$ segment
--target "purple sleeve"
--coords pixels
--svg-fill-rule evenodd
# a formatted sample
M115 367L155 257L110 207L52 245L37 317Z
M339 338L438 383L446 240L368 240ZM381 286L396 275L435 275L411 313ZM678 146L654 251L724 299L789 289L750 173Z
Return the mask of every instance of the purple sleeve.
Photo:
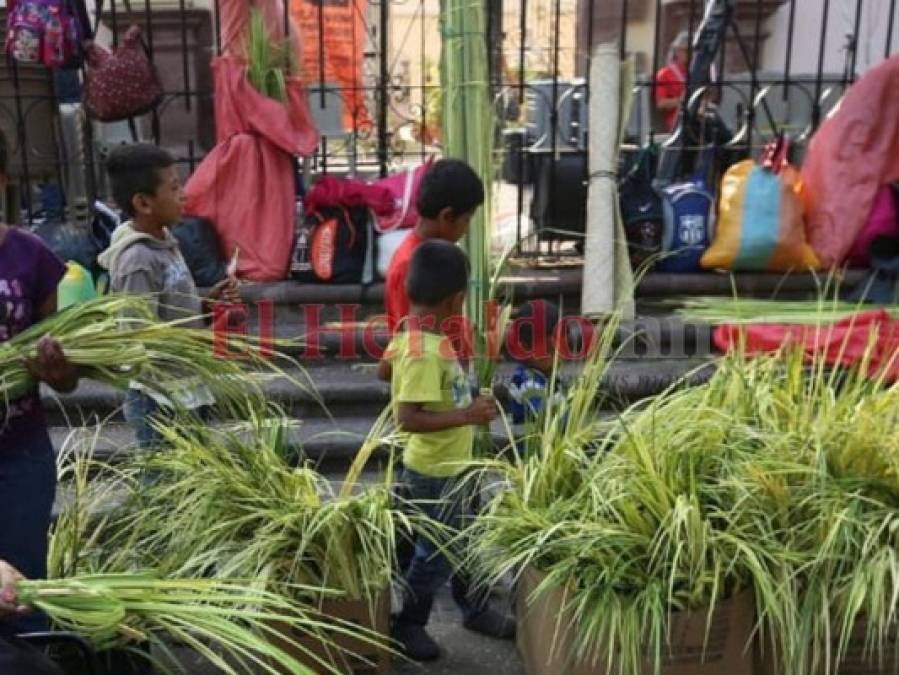
M66 271L66 265L42 242L38 241L35 247L34 282L34 290L33 301L36 308L40 307L56 290Z

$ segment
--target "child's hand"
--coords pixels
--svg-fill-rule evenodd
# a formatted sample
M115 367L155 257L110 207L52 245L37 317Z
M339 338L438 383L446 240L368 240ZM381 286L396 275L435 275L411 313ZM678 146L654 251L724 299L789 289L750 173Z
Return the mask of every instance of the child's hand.
M16 584L24 578L16 569L3 560L0 560L0 616L8 614L20 614L28 610L27 608L17 605L16 600Z
M237 304L241 302L240 295L238 289L238 282L235 277L229 276L216 284L210 289L209 300L216 301L220 300L230 304Z
M77 368L68 361L60 344L57 340L49 336L44 336L37 345L37 358L27 358L24 363L29 372L36 380L45 382L57 391L65 393L72 391L77 385L78 377Z
M466 414L471 425L486 425L498 416L498 410L495 399L491 396L478 396L466 410Z

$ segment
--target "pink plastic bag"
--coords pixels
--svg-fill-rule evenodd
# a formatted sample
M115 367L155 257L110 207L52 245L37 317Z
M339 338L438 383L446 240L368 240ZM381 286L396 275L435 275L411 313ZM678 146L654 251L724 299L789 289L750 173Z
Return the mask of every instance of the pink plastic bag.
M850 265L854 267L866 267L870 264L869 246L877 236L886 236L899 239L899 213L893 188L889 185L883 185L876 194L873 206L861 234L854 243L847 259Z
M867 73L847 91L838 111L825 121L814 135L802 168L802 174L809 240L824 267L830 267L842 263L862 231L878 190L883 185L899 179L899 55L892 57Z
M240 249L238 276L253 281L276 281L286 278L295 236L295 180L293 156L311 154L316 148L318 135L301 81L293 79L288 82L288 103L284 104L264 96L250 85L245 76L245 66L239 58L227 56L214 59L216 121L218 144L201 163L185 186L185 214L213 221L218 233L224 259L231 259L236 248Z
M386 188L393 197L395 207L392 213L386 216L377 215L376 223L376 229L382 233L402 228L414 227L418 221L419 217L417 206L417 200L423 176L430 168L433 163L432 157L427 162L409 170L392 175L374 182L374 186Z

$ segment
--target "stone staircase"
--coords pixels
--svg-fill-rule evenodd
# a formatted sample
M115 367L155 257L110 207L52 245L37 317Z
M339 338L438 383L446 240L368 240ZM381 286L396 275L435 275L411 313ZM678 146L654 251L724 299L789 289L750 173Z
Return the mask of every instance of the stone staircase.
M344 471L389 398L388 386L375 378L376 347L384 348L388 338L383 325L370 320L383 310L383 286L317 286L283 283L246 286L242 294L253 310L249 333L260 334L260 314L264 322L267 310L257 311L260 305L270 307L274 334L280 338L305 338L306 346L287 349L305 371L293 370L291 376L314 383L317 394L305 391L285 379L265 383L266 398L281 405L285 412L300 423L291 436L292 445L327 473ZM620 358L612 366L602 387L610 394L604 407L610 413L628 403L658 393L678 379L708 363L712 356L711 327L685 322L671 314L672 308L666 302L674 295L731 295L735 287L739 296L796 298L815 295L816 283L810 276L742 275L733 280L725 275L704 274L700 275L649 275L638 288L638 319L619 327L619 341L624 347ZM74 393L60 397L46 390L43 397L54 442L59 448L73 428L104 422L95 450L99 456L109 457L129 449L134 439L121 414L122 393L92 381L83 381ZM512 272L504 279L504 292L516 302L541 298L558 303L567 315L578 314L581 274L580 268L561 269L523 269ZM504 362L498 370L496 393L502 403L506 397L502 381L510 375L513 365ZM577 376L576 362L565 366L565 376ZM578 343L578 332L572 324L572 345ZM500 436L503 425L498 424L494 431ZM852 275L845 283L852 283L858 275Z

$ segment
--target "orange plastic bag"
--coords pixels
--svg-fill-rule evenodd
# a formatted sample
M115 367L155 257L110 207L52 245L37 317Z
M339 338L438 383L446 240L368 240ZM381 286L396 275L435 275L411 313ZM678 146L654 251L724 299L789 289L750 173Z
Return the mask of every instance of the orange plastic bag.
M818 261L812 249L806 242L802 203L800 198L801 186L798 171L786 161L789 143L785 138L779 138L768 145L760 163L748 159L731 166L722 179L720 194L718 224L712 246L704 253L701 262L702 268L747 271L785 272L795 269L804 271L818 267Z
M185 214L206 219L214 223L221 245L223 259L230 259L236 247L240 249L238 277L254 281L278 281L287 276L295 234L295 179L294 156L312 154L318 142L318 135L302 83L297 79L288 80L288 103L282 104L259 93L246 79L244 61L232 56L214 58L216 123L218 144L201 163L186 184Z

